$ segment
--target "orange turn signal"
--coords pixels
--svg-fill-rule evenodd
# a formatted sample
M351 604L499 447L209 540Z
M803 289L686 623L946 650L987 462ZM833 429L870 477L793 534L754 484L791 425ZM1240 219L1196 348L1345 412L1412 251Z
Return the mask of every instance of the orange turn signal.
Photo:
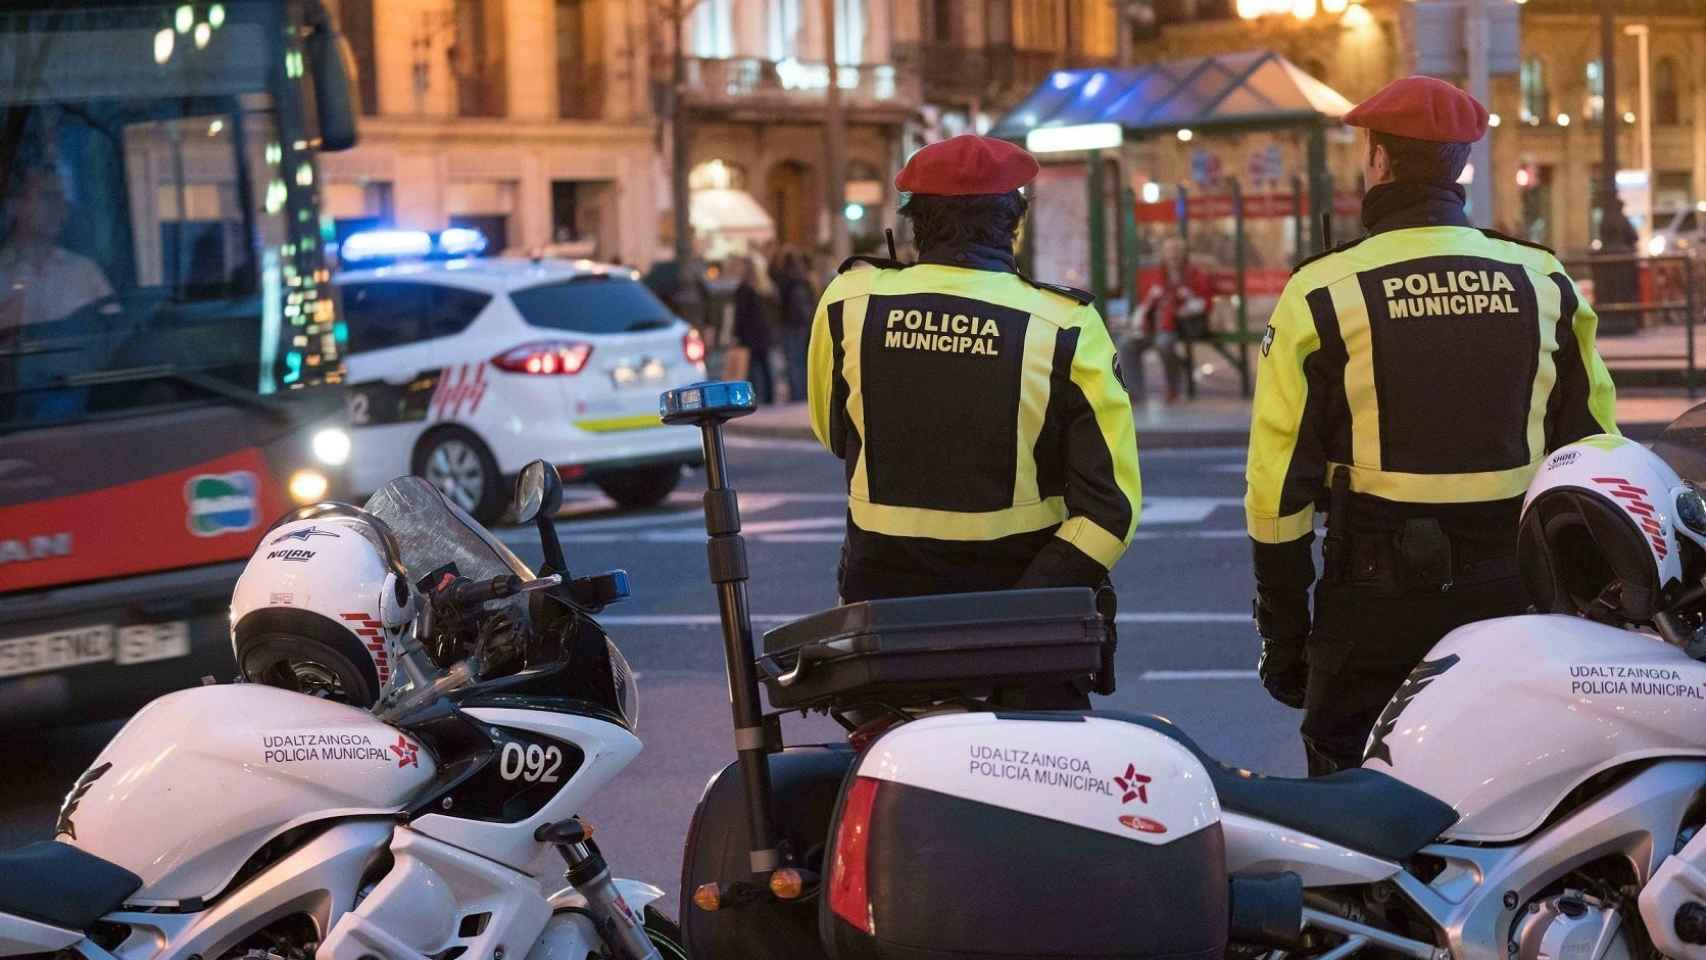
M709 912L717 911L721 905L721 893L719 884L714 882L708 882L697 887L693 895L693 902L699 909Z
M790 868L782 868L773 872L769 878L768 885L771 892L776 898L783 900L791 900L799 898L803 894L805 887L805 879L798 869Z

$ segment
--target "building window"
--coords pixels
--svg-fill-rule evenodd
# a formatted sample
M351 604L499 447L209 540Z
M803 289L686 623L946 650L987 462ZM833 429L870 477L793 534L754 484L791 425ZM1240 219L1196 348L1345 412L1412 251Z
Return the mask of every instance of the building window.
M734 56L733 0L700 0L693 10L690 28L689 51L694 56L703 58L724 59Z
M1552 225L1552 191L1555 169L1550 165L1530 165L1519 168L1517 176L1525 236L1529 241L1546 245L1554 244Z
M374 16L374 0L344 0L339 5L341 32L349 43L356 67L361 112L366 115L378 114L378 84Z
M855 65L865 62L863 57L866 25L864 0L836 0L836 43L835 60L836 64Z
M933 0L929 7L931 16L929 26L931 39L936 43L947 45L959 45L954 42L959 36L956 26L958 4L953 0Z
M1601 121L1604 112L1605 104L1603 68L1600 61L1596 59L1588 62L1585 67L1586 94L1582 106L1583 117L1589 122L1597 123Z
M1520 69L1520 81L1522 105L1522 118L1524 122L1537 123L1551 117L1548 88L1544 61L1537 57L1523 59Z
M560 116L565 118L596 119L604 116L604 73L601 12L605 6L595 0L556 0L557 64Z
M768 37L769 58L774 61L798 58L801 45L800 40L802 25L801 0L769 0Z
M1680 121L1680 96L1678 88L1678 73L1676 61L1673 57L1663 57L1657 62L1653 76L1653 109L1655 122L1661 125L1677 125Z
M450 51L453 70L456 76L459 114L463 116L502 116L507 112L505 75L506 71L503 7L501 0L455 0L456 40Z

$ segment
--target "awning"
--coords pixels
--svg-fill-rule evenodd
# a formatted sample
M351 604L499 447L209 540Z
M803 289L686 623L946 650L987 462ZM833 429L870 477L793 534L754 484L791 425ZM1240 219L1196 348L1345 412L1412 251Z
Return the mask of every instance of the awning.
M1181 129L1264 128L1314 124L1340 118L1353 107L1345 97L1272 51L1252 51L1154 63L1136 68L1063 70L1053 73L1030 96L998 121L990 135L1021 141L1032 128L1118 122L1130 137L1167 133Z
M774 238L775 234L774 222L768 213L750 194L743 190L723 188L707 188L693 191L690 196L690 222L695 231L761 240Z

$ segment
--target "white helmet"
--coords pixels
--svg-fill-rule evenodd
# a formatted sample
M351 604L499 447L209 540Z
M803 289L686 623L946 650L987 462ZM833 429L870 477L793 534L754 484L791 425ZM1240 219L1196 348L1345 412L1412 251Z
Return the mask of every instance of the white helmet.
M1546 458L1530 485L1524 503L1518 546L1518 561L1530 598L1541 611L1614 617L1634 623L1646 623L1670 605L1678 588L1700 572L1685 562L1706 546L1706 500L1663 459L1640 444L1616 435L1596 435L1561 448Z
M397 640L421 602L409 583L393 538L383 522L357 507L325 502L290 513L265 534L238 581L231 605L232 648L241 674L247 680L292 689L365 707L375 703L392 683Z

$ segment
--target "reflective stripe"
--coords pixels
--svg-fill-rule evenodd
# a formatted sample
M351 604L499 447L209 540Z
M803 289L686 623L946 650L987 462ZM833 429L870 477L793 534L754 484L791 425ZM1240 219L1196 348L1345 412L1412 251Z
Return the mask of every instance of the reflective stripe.
M1350 487L1352 491L1399 502L1437 504L1487 502L1514 498L1524 494L1542 460L1538 459L1530 464L1501 471L1454 474L1426 474L1391 472L1350 465ZM1329 474L1340 464L1329 464Z
M1555 354L1558 348L1557 332L1561 309L1561 290L1550 277L1537 277L1530 272L1529 277L1537 297L1539 332L1539 358L1532 387L1527 428L1527 442L1528 454L1531 459L1542 459L1546 453L1546 414L1557 374Z
M865 499L849 497L849 510L854 524L865 532L894 536L920 537L958 541L984 541L1043 529L1062 522L1067 516L1064 497L1052 497L1042 501L990 512L972 513L877 504Z
M1126 549L1126 541L1095 524L1082 514L1066 521L1056 533L1057 537L1065 541L1110 570Z
M1312 532L1314 521L1314 507L1311 505L1289 516L1274 518L1260 518L1247 514L1247 531L1250 537L1259 542L1269 544L1278 544L1292 542Z
M1375 362L1368 308L1357 276L1353 275L1332 285L1329 290L1347 356L1344 372L1345 397L1351 414L1352 458L1358 462L1377 467L1382 463L1379 401L1376 380Z
M1017 449L1012 502L1016 504L1032 503L1040 500L1035 453L1036 444L1043 427L1050 396L1053 356L1057 339L1057 327L1032 315L1027 321L1020 378L1020 397L1016 434Z
M649 413L640 415L576 421L573 425L581 430L594 433L625 431L658 427L665 425L656 414Z
M863 441L866 435L861 369L861 349L864 323L869 302L869 295L862 295L843 302L842 309L844 353L842 375L848 387L846 411L850 422L861 439L859 455L850 483L850 497L857 500L869 500L869 488L866 457L867 446Z

